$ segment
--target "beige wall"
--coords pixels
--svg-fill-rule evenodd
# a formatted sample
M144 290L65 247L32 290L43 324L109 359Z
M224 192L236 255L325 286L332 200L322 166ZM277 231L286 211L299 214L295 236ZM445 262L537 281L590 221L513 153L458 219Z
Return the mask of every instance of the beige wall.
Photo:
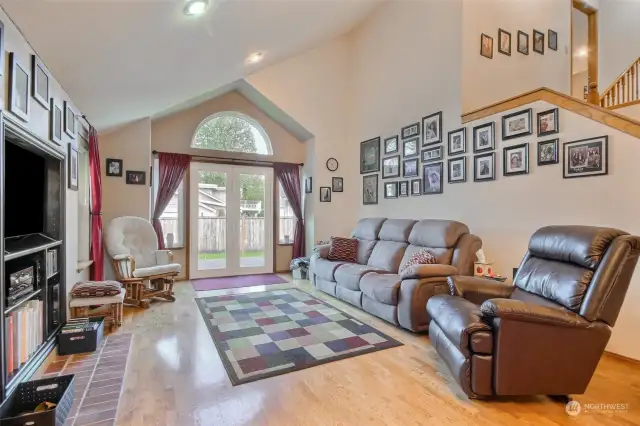
M640 26L638 22L640 18L640 0L600 0L598 7L598 27L599 33L598 60L599 66L598 70L599 90L604 91L619 75L623 73L632 62L640 57Z
M584 100L584 88L588 83L588 72L586 71L573 74L572 79L572 90L571 95L581 100Z

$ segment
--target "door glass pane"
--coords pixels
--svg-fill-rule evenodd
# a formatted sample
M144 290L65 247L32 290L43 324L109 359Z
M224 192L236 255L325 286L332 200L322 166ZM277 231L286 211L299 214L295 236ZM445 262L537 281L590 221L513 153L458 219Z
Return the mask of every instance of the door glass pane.
M265 243L266 227L271 225L265 223L265 176L258 174L240 174L240 267L260 267L265 266Z
M227 198L226 193L228 178L226 173L218 172L199 171L198 196L198 270L223 269L227 267L226 236Z

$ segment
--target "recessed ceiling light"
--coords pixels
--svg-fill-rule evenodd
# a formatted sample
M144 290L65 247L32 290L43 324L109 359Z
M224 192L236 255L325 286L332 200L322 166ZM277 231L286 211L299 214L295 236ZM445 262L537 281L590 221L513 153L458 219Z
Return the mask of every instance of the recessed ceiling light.
M255 64L259 62L263 59L264 55L264 53L262 52L256 52L254 53L253 53L247 57L246 62L248 64Z
M208 6L208 0L189 0L185 5L183 11L184 14L190 16L195 16L200 15L205 12Z

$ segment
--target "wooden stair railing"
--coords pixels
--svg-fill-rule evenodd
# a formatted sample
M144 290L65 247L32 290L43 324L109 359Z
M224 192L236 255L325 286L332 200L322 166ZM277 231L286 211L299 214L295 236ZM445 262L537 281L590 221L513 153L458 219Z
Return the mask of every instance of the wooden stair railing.
M615 109L640 103L640 58L638 58L605 90L600 98L600 106L610 109Z

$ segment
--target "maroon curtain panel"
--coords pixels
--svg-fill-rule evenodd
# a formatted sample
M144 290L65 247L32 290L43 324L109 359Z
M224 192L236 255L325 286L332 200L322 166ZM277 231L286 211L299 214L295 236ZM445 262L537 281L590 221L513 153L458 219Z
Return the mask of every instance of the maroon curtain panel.
M164 250L165 246L163 235L162 225L159 219L182 181L191 161L191 156L186 154L164 153L159 153L159 173L158 190L153 217L153 226L157 236L159 249Z
M93 262L90 271L90 279L94 281L100 281L104 279L104 262L103 243L102 204L102 195L100 158L97 132L94 127L90 127L89 132L89 163L90 175L91 197L90 209L91 223L91 243L90 258Z
M303 257L305 254L305 230L303 216L301 196L300 166L296 164L284 163L276 163L274 166L275 173L288 199L297 220L294 234L293 251L293 258Z

